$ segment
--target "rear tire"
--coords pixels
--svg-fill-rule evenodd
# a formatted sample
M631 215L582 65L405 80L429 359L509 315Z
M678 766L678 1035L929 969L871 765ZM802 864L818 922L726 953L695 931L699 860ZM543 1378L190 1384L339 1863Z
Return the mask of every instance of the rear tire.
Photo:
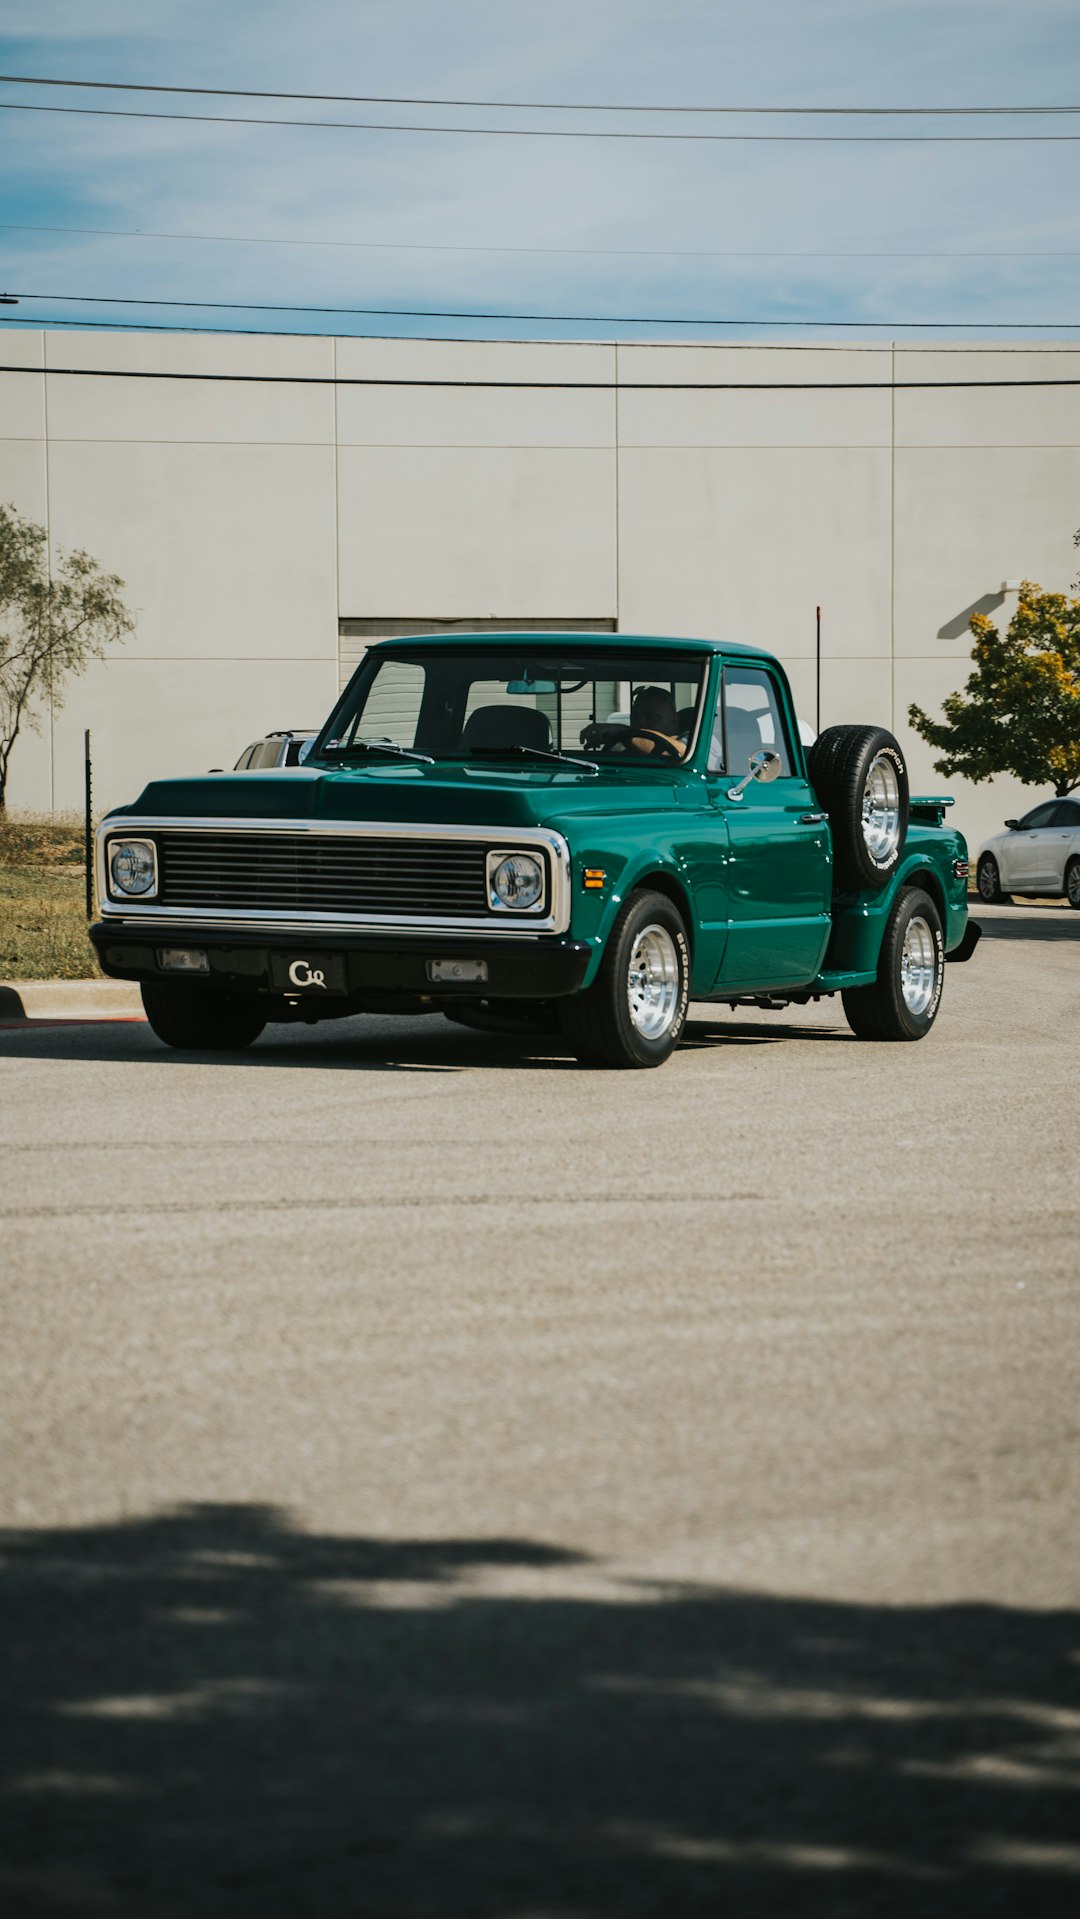
M984 854L978 863L976 879L978 893L983 903L996 905L1011 904L1011 898L1001 890L999 869L996 861L992 855Z
M809 773L817 797L829 817L834 847L836 889L840 890L881 889L895 873L903 853L909 817L909 781L904 755L894 736L881 727L852 725L827 728L812 748Z
M609 1068L647 1068L662 1065L675 1049L684 1028L689 996L689 950L683 918L667 897L652 891L633 892L621 909L607 942L597 980L587 991L559 1002L563 1030L581 1064Z
M944 934L938 908L927 893L917 888L902 889L889 915L880 953L877 980L871 985L841 992L846 1019L859 1038L879 1041L915 1041L925 1036L935 1021L940 1004L945 962Z
M234 993L219 987L183 981L143 981L140 990L148 1021L158 1038L172 1048L182 1050L219 1051L240 1050L252 1044L261 1035L267 1021L259 1003L253 996Z
M1073 858L1068 863L1064 877L1065 896L1070 907L1080 912L1080 859Z

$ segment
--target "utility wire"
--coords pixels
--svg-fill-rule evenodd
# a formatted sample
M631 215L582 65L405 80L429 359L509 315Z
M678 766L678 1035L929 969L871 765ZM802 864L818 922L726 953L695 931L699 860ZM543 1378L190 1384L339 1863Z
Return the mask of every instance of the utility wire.
M210 373L153 370L12 365L0 364L0 372L35 376L148 380L317 387L596 392L764 392L841 391L845 392L1027 388L1080 388L1080 377L1059 376L954 380L925 380L742 382L738 381L698 382L492 380L367 376Z
M454 335L442 333L437 335L370 332L340 334L268 327L216 326L204 323L176 324L136 320L109 319L101 321L52 317L32 320L11 316L0 316L0 324L29 331L49 332L63 328L71 330L104 330L139 333L179 333L191 338L212 338L251 337L322 342L336 338L366 343L387 341L396 344L417 344L486 346L507 344L546 348L571 344L600 349L620 344L644 352L656 352L675 349L675 342L652 339L626 341L606 340L544 340L515 336L499 340L479 339L474 335ZM741 352L820 355L839 349L846 355L881 354L890 351L890 343L863 343L852 341L843 343L813 344L792 340L781 342L758 339L726 340L721 349L728 354ZM1080 343L1067 340L1058 343L1050 342L1040 349L1033 343L988 343L985 347L969 342L922 346L900 342L900 350L909 357L941 354L950 351L962 351L975 354L984 353L995 358L1019 356L1037 351L1074 353L1080 350ZM511 386L536 384L527 382L487 382L465 381L463 385L504 385ZM588 382L551 383L559 390L574 390L578 385L590 386ZM29 368L21 366L8 371L51 372L58 369L46 367ZM656 391L679 390L677 383L665 382L656 386ZM371 384L424 384L423 381L375 381ZM718 342L685 342L689 348L706 345L717 349ZM1054 381L1037 380L1036 385L1054 385ZM860 390L864 382L854 383L853 390ZM747 391L763 383L748 383ZM797 390L803 383L798 381L790 390ZM989 382L977 381L969 384L994 384ZM159 377L181 377L163 373Z
M234 89L19 75L0 75L0 83L207 97L286 100L342 104L393 105L465 108L490 110L725 115L860 116L1047 116L1079 113L1080 105L934 106L793 106L685 105L484 100L410 96L358 96L242 88Z
M260 236L83 227L0 222L0 231L212 243L403 252L557 256L595 258L748 259L952 260L981 259L1080 259L1080 250L936 250L855 251L756 249L666 249L579 247L532 247L438 243L401 243L285 236Z
M645 132L629 130L469 127L412 123L360 122L169 112L113 108L91 108L1 102L0 111L122 118L142 120L338 130L555 140L688 143L973 144L1080 143L1080 134L951 134L947 135L867 134L784 134Z
M391 308L368 306L355 307L146 298L138 296L77 296L48 293L5 292L6 300L221 311L290 313L352 317L439 319L491 322L521 322L551 324L630 325L701 327L840 328L844 329L985 331L1020 330L1062 331L1080 327L1080 322L971 321L964 319L950 321L774 318L766 316L730 317L552 313Z

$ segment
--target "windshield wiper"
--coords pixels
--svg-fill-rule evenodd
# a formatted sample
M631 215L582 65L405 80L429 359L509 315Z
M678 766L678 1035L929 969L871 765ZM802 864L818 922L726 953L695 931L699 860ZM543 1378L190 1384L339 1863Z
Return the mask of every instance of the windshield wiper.
M538 749L522 744L515 744L502 747L493 746L471 748L470 757L511 758L519 757L566 764L594 775L598 775L599 767L595 762L575 758L555 750Z
M355 741L347 745L339 741L331 740L321 749L320 758L322 753L331 753L341 757L378 753L426 764L436 764L431 756L388 742Z

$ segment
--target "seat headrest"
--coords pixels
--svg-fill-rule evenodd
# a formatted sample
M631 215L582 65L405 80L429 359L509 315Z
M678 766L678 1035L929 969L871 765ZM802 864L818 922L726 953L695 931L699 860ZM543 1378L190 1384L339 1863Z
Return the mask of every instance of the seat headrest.
M528 746L546 750L552 741L548 718L537 709L507 705L492 704L478 708L470 715L463 730L461 743L463 748Z

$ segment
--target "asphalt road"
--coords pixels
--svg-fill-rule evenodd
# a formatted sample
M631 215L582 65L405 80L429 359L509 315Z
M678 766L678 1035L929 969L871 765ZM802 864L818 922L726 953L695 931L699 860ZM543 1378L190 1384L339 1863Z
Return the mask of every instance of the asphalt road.
M1075 1914L1080 1905L1079 1258L1080 914L1035 905L983 914L989 933L970 966L950 967L937 1028L917 1047L857 1043L834 1005L757 1017L698 1008L680 1054L658 1073L589 1074L554 1047L473 1035L442 1020L371 1020L269 1036L237 1061L170 1055L137 1022L0 1032L4 1661L0 1888L13 1915L602 1919L615 1915Z

